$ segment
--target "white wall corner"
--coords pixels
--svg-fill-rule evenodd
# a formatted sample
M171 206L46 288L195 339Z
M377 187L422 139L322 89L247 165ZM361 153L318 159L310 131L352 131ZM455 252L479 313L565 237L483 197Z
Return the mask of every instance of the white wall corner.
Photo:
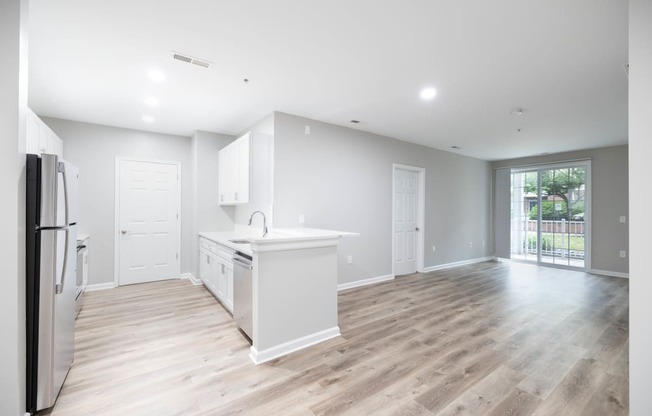
M180 277L180 279L189 279L193 285L197 286L203 284L201 280L195 277L193 273L182 273Z
M589 273L594 274L613 277L625 278L629 278L629 273L616 272L610 271L593 269L589 269Z
M373 284L386 281L392 280L396 277L392 274L387 275L379 276L340 284L337 285L337 290L340 291L359 287Z
M89 285L88 284L84 290L86 292L110 289L117 287L117 285L113 282L106 282L108 283L104 283Z
M336 337L340 336L340 328L337 326L321 331L293 340L284 343L264 350L258 351L255 347L251 346L249 356L252 361L257 365L264 363L314 345Z
M428 267L424 269L424 273L432 272L433 271L456 267L474 264L489 261L496 261L495 257L491 256L487 256L485 257L477 258L455 262L437 265Z

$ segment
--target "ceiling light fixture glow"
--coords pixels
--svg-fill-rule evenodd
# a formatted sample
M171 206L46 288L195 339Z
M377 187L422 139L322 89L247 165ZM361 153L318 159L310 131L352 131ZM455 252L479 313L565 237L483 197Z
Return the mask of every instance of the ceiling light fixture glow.
M420 97L425 100L429 100L433 99L436 95L437 93L435 89L431 87L428 87L423 89L420 93Z
M149 97L144 100L145 104L154 107L158 106L160 104L159 100L153 97Z
M148 123L153 123L155 121L154 117L149 115L146 115L142 117L143 122Z
M148 75L150 79L156 82L161 82L165 81L166 77L164 73L160 70L154 69L148 72Z

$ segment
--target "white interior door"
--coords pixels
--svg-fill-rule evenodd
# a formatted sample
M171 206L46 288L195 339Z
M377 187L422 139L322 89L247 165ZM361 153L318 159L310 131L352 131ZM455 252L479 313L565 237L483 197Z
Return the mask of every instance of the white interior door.
M180 277L179 243L180 205L179 168L178 164L124 160L118 160L119 185L117 206L118 226L118 246L117 251L119 254L118 285L141 283Z
M419 194L419 172L397 168L394 171L394 275L401 275L413 273L417 272L417 235L419 231Z

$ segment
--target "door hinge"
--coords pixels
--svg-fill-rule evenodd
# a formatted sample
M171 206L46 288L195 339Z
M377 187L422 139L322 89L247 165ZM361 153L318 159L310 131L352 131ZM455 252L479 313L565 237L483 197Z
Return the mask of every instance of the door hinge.
M179 220L179 215L178 212L176 215L176 219Z
M178 261L179 257L179 255L177 252L176 254L176 258Z

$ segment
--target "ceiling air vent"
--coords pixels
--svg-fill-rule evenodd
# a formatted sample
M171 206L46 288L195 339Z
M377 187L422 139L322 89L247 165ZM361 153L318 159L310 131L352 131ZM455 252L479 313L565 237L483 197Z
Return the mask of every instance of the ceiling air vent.
M172 51L172 58L179 61L187 63L192 64L205 68L209 68L212 64L211 62L193 57L189 55L179 53Z

